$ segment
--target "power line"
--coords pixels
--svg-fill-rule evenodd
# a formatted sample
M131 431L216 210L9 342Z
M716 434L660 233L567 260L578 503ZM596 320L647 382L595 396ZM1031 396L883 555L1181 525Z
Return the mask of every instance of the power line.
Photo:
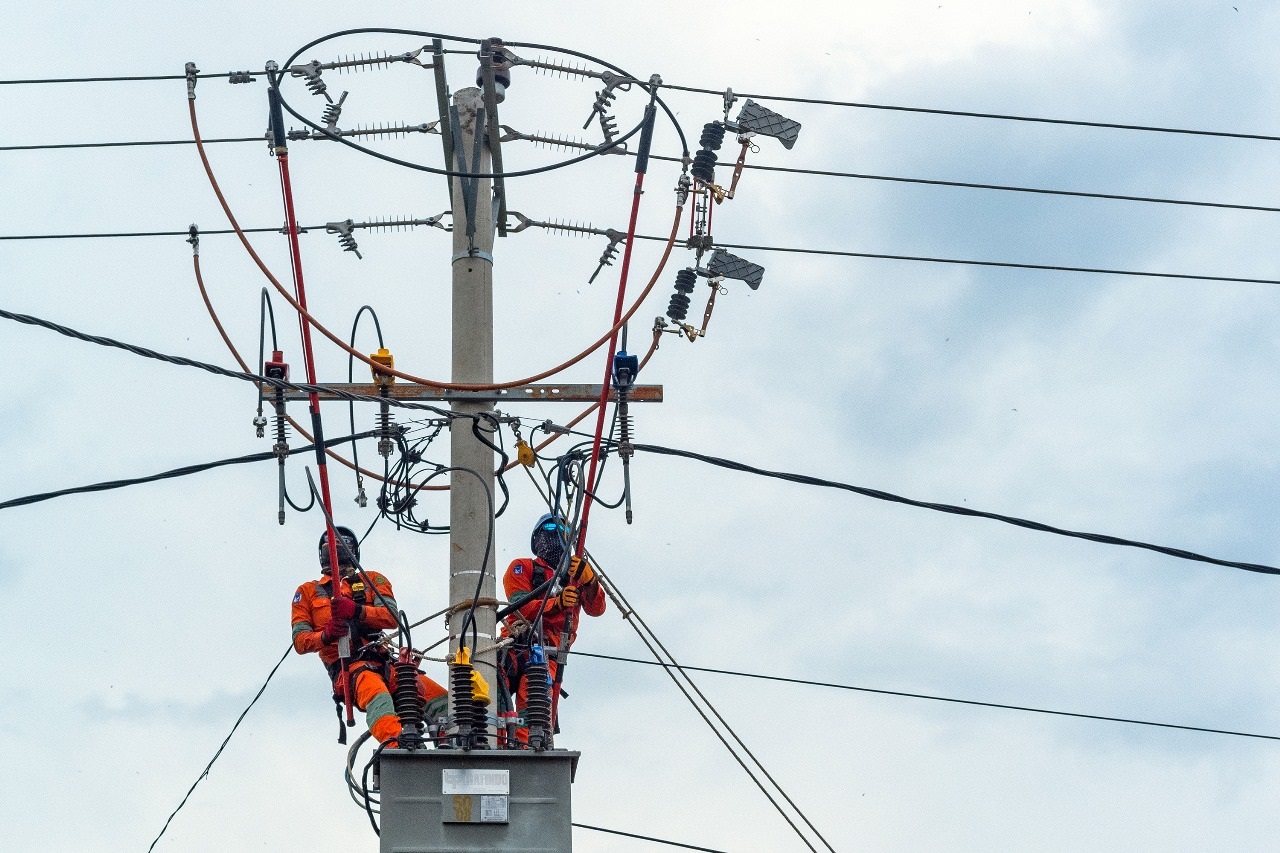
M734 93L740 98L752 98L762 100L880 111L889 111L942 116L1104 129L1263 141L1280 141L1280 136L1274 135L1095 121L1000 113L932 108L903 105L848 101L772 94ZM51 84L185 80L186 74L165 75L114 76L0 80L0 85ZM724 97L724 90L663 83L659 87L671 90ZM197 74L197 78L217 78L230 77L234 72ZM262 75L254 71L255 77Z
M1280 736L1118 717L1048 709L901 691L897 691L763 674L693 666L681 664L679 668L693 671L795 684L933 701L1067 717L1128 724L1248 738L1280 741ZM574 650L574 654L594 658L652 666L671 666L660 662Z
M268 685L293 648L292 642L286 649L284 654L272 669L261 687L237 719L230 731L202 772L197 778L179 804L170 815L159 833L148 848L148 853L153 850L179 811L184 807L195 788L207 777L213 765L222 753L243 720L249 711L263 694Z
M842 490L885 501L946 513L993 520L1036 531L1112 545L1144 549L1181 559L1272 575L1280 575L1280 568L1263 564L1225 560L1181 549L1108 535L1070 530L1027 519L948 504L916 500L880 490L794 473L771 471L731 460L685 450L646 444L633 444L636 450L651 453L689 459L729 469L802 484ZM575 435L585 435L574 430Z
M734 92L738 97L764 100L882 111L891 111L944 116L1106 129L1266 141L1280 141L1280 136L1147 125L1129 124L971 111L928 108L899 105L846 101L767 94L748 94ZM663 83L663 88L694 93L713 95L723 97L725 91Z
M793 174L907 184L1103 200L1274 213L1280 212L1280 207L1120 194L1022 186L883 175L832 170L774 166L755 164L744 164L743 169ZM194 144L194 139L178 140L147 140L139 141L43 144L0 146L0 151L24 151L113 148ZM207 143L262 143L266 137L236 137L203 140ZM682 158L660 155L651 155L651 159L675 163L683 162ZM622 152L636 157L636 152L628 151Z
M744 164L744 169L762 171L885 182L1020 193L1105 200L1263 212L1280 212L1280 207L1178 199L1058 189L906 177L791 167L772 166L755 164ZM651 155L651 159L680 162L680 158Z
M425 410L451 420L461 417L466 418L471 416L457 414L430 404L372 395L357 394L327 386L292 382L229 369L181 356L170 355L103 336L94 336L41 318L0 309L0 318L47 329L77 340L126 351L139 356L181 366L193 367L216 375L237 379L284 390L321 393L345 400L383 404L404 408Z
M187 139L177 140L154 140L111 142L68 143L51 143L28 145L14 145L0 146L0 151L23 151L137 147L156 146L183 145L194 144L194 140ZM249 142L266 143L266 136L250 137L219 138L202 140L205 144L220 143L244 143Z
M1016 262L949 258L792 247L721 243L715 243L718 248L826 256L938 264L1078 273L1086 274L1245 284L1280 285L1280 279L1273 279L1148 271L1095 267L1084 267ZM108 232L13 235L0 235L0 241L114 238L131 238L189 236L188 230L170 231ZM282 233L281 228L244 228L244 233ZM636 234L635 239L666 242L669 238L653 235ZM232 234L230 229L216 229L200 232L202 236ZM324 231L323 226L310 226L300 229L300 233Z
M648 841L660 844L709 853L726 853L723 851L657 838L650 836L593 826L574 822L573 827L606 833Z
M150 475L134 478L107 481L25 496L0 502L0 510L29 505L68 495L106 491L186 476L226 466L278 459L275 450L256 453L190 465ZM360 433L324 440L326 448L361 439L379 435L377 429ZM287 455L291 455L313 451L315 443L288 449Z
M721 243L715 243L718 248L869 259L953 265L1063 272L1134 277L1251 284L1280 285L1280 280L1255 278L1161 272L1014 262L947 258L836 250ZM658 240L663 238L646 235L637 235L637 239Z

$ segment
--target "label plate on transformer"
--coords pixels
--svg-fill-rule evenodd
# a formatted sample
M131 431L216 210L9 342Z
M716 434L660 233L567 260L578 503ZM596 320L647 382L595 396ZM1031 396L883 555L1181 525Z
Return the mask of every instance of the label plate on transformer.
M493 769L443 769L442 790L443 795L508 795L510 791L510 771Z

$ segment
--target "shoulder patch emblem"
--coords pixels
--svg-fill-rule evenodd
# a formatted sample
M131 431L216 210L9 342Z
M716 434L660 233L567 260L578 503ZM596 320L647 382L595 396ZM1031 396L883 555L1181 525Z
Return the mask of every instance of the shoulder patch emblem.
M523 573L523 564L517 562L513 567L513 573L519 575Z
M302 598L302 591L300 590L295 593L295 595L293 599L293 603L299 603Z

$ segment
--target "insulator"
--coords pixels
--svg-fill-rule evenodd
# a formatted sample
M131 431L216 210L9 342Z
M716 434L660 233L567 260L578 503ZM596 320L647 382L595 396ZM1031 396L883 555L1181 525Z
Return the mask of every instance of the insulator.
M394 450L395 423L388 404L383 401L378 418L377 434L379 438L378 445L378 453L385 458L389 458ZM385 398L387 386L383 385L380 390Z
M400 748L417 749L422 743L423 703L418 690L418 668L414 662L398 662L394 665L395 688L393 694L393 701L402 729L399 741Z
M690 304L690 297L680 293L675 293L670 298L667 312L667 316L677 324L681 324L685 320Z
M703 149L715 151L720 149L726 132L724 126L715 122L711 122L704 125L702 131L699 141L699 145Z
M697 274L695 270L691 268L685 268L677 273L675 288L678 292L686 294L690 293L695 289L697 278Z
M718 158L714 152L703 148L696 153L690 171L693 176L706 184L714 184L714 167Z
M455 721L457 728L457 743L462 748L467 749L471 746L475 704L472 696L471 665L464 663L454 663L449 665L450 683Z
M529 746L536 750L546 749L549 745L549 739L551 727L551 704L549 690L548 668L546 663L531 663L526 667L527 691L527 698L525 710L526 723L529 730Z
M611 142L617 137L617 130L616 119L611 115L601 112L600 114L599 123L606 142Z
M289 429L289 424L281 406L273 419L275 423L275 435L276 441L273 449L278 454L288 452Z
M327 105L321 116L321 123L327 127L335 128L340 118L342 110L341 101Z
M358 249L357 243L353 235L349 234L340 234L338 239L343 251L347 251L355 253L357 257L362 259L362 256Z

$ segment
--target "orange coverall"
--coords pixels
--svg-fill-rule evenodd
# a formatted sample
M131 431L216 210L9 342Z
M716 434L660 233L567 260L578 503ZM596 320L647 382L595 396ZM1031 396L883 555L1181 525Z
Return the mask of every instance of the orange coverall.
M336 644L325 644L321 632L329 622L333 594L331 576L326 572L321 579L308 581L298 587L292 602L292 629L294 650L300 654L316 652L333 679L339 658ZM356 654L347 671L353 680L354 702L358 709L365 712L369 731L380 743L397 738L402 730L384 673L384 658L362 659ZM339 593L363 604L356 630L357 639L353 646L353 655L359 647L359 638L397 627L397 609L391 584L378 572L367 572L367 579L373 583L376 593L367 590L363 578L355 576L341 578ZM419 673L418 692L425 702L424 717L428 719L446 714L447 691L434 681Z
M557 595L544 592L524 603L533 590L555 574L555 570L539 558L518 558L509 565L502 579L507 600L514 604L521 604L517 612L507 616L503 633L508 636L521 621L521 617L531 623L537 618L539 607L543 610L542 637L537 640L547 649L558 648L568 611L560 606ZM527 663L527 651L521 656L519 650L510 653L519 656L513 673L502 673L506 678L508 690L513 693L515 708L520 718L517 734L519 740L526 743L528 730L524 715L528 693L527 675L524 670ZM606 597L598 580L594 580L578 588L580 609L590 616L598 617L606 611ZM558 715L558 691L554 691L551 698L553 728ZM557 660L547 658L548 674L554 683L557 671ZM518 684L512 692L510 675L518 672ZM577 627L576 618L569 640L570 647L576 638Z

